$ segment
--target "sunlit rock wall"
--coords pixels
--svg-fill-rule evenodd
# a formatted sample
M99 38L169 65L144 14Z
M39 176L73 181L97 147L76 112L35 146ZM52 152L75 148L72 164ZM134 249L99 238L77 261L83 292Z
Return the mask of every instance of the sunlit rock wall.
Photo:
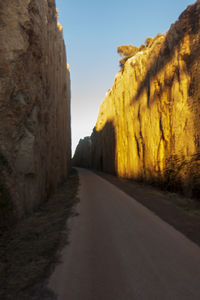
M188 195L198 196L200 191L200 46L200 0L195 5L189 6L181 15L178 20L165 35L158 35L147 48L139 52L132 58L128 59L121 71L117 74L114 84L101 105L98 118L93 136L92 153L92 167L100 166L103 171L110 165L110 157L106 158L105 153L113 152L112 159L116 172L119 176L124 177L144 180L150 182L156 182L167 187L181 190ZM104 130L108 124L113 127L113 138ZM115 148L112 152L113 143Z
M19 216L32 209L46 199L48 195L68 173L70 168L71 146L70 113L70 83L69 70L66 64L66 55L61 26L57 22L57 14L54 0L9 0L0 2L0 132L0 211L1 219L7 216L8 210L12 210L15 216Z

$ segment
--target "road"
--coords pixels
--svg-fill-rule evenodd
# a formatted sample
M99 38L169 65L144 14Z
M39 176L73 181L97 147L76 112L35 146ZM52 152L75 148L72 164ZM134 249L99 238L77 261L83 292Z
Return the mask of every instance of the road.
M71 218L69 225L71 229L70 242L64 249L62 253L62 263L57 266L49 282L49 286L57 295L59 300L187 300L200 300L200 248L135 200L108 182L88 170L78 168L80 179L80 187L79 194L80 202L77 208L80 216Z

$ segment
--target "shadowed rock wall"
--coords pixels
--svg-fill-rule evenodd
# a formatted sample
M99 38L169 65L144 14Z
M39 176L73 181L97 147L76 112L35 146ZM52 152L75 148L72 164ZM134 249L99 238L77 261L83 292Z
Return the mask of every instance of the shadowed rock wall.
M195 5L189 6L181 15L178 20L165 35L158 35L149 46L127 60L121 71L117 74L114 84L101 105L95 129L98 139L93 138L92 151L98 151L102 146L105 153L113 148L113 143L106 131L103 130L108 123L112 123L115 134L115 150L112 158L116 173L120 176L158 183L172 189L179 190L190 196L199 197L200 191L200 46L200 0ZM96 167L99 162L98 156L92 163L92 167ZM110 163L109 159L104 162L108 169Z
M66 55L61 26L57 22L57 14L54 0L9 0L0 2L0 124L0 205L1 219L6 218L9 210L14 210L14 215L19 216L32 209L45 199L48 195L68 173L70 168L71 148L70 107L70 83L69 70L66 64Z
M80 166L86 168L90 168L91 166L91 138L89 137L85 137L84 139L80 139L79 143L76 149L76 151L74 155L72 163L76 166Z
M115 174L115 148L116 144L115 137L115 130L113 126L112 122L107 122L102 130L98 132L94 127L91 137L85 137L84 139L80 139L79 143L76 149L73 159L73 165L86 168L92 168L97 170L104 171L110 173Z

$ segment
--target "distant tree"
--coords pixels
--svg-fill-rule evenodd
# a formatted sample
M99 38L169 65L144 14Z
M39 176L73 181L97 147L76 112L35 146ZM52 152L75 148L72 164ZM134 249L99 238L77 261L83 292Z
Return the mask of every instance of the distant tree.
M130 57L135 55L138 51L139 50L138 47L130 45L122 45L118 47L117 50L120 55L120 56L124 57L122 56L126 57L128 56Z
M125 63L128 59L129 58L131 57L125 57L123 58L119 61L121 69L122 68L123 68Z
M143 51L146 47L143 43L139 48L139 51Z
M154 38L148 37L145 41L145 43L146 47L151 46L153 39Z
M125 69L124 68L124 65L127 60L131 57L135 55L139 50L138 47L130 45L122 45L117 48L117 52L119 53L122 58L119 62L120 64L121 70Z

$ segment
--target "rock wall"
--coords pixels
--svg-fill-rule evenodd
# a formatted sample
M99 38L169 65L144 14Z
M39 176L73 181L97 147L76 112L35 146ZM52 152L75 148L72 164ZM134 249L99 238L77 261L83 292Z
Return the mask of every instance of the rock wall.
M112 88L101 105L95 129L91 137L92 142L91 149L91 167L113 172L113 165L118 176L143 180L150 182L155 182L168 188L179 190L190 196L199 197L200 193L200 47L200 0L193 5L188 7L181 15L176 23L172 25L168 32L164 35L158 35L148 46L126 61L123 67L116 77ZM108 124L111 130L105 130Z
M91 141L90 137L85 137L84 139L80 139L79 143L77 147L72 162L74 166L79 165L85 168L90 168L91 166Z
M8 210L18 217L31 210L47 198L49 193L56 188L62 179L66 177L70 169L71 147L70 108L70 82L69 69L66 63L65 47L62 35L62 28L57 22L57 13L54 0L9 0L0 2L0 123L0 220L8 218Z

